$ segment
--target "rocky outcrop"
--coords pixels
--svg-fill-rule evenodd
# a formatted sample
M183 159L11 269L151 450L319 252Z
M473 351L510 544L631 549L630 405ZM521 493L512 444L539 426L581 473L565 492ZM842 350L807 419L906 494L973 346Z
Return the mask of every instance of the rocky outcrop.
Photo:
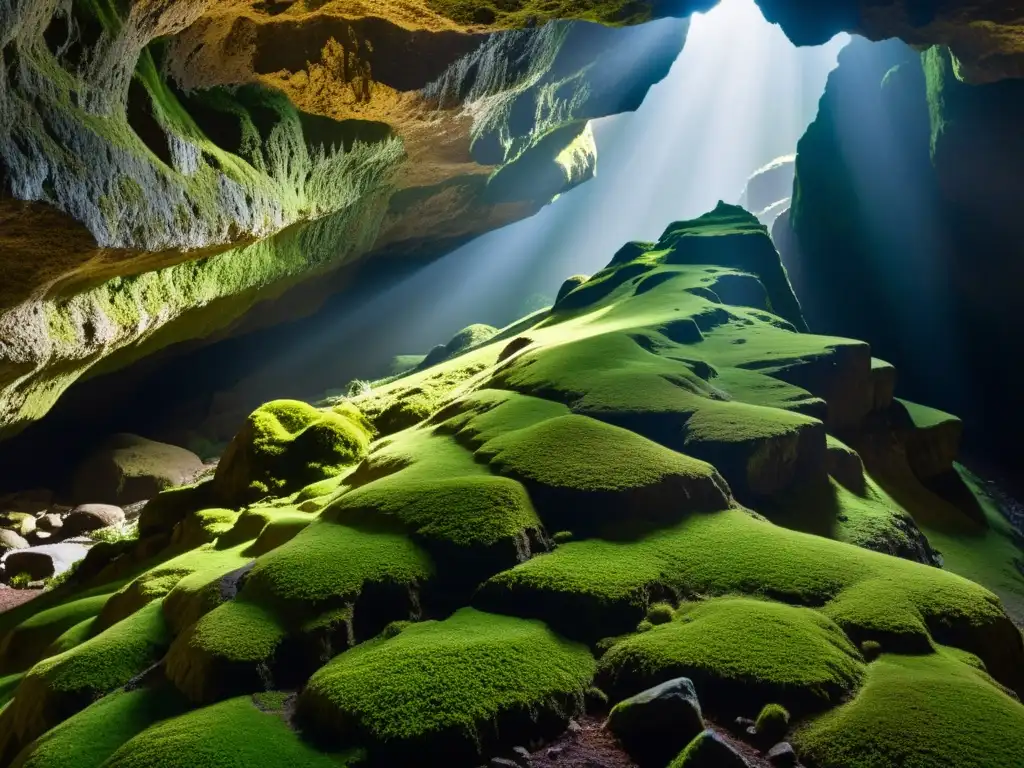
M0 79L0 234L8 278L0 292L0 436L12 434L45 414L62 391L78 378L122 366L171 344L228 333L254 305L375 252L433 258L462 241L527 215L592 173L595 152L588 119L638 107L648 87L665 75L684 42L685 21L665 21L656 32L556 20L545 10L471 22L445 4L332 2L282 7L258 3L134 3L117 12L88 4L38 0L0 6L5 64ZM651 17L651 7L611 2L581 14L590 21L629 23ZM308 313L325 294L321 279L306 298L290 311ZM620 55L640 33L649 52L642 61Z
M1022 425L1019 409L1005 407L1015 400L1016 361L1002 351L1018 346L1023 330L1015 305L1015 292L1022 276L1017 206L1024 193L1024 146L1020 134L1022 85L1020 80L973 86L957 81L950 52L936 47L920 54L896 41L873 45L856 40L841 54L839 67L832 73L817 118L798 145L796 195L788 219L780 218L776 237L811 327L818 332L855 335L870 342L875 354L897 364L902 393L961 415L968 423L968 435L988 443L988 452L1013 451Z
M160 491L194 481L204 468L202 460L191 452L179 447L150 440L132 434L119 434L111 437L77 468L73 476L71 496L75 502L125 505L147 500L157 495Z

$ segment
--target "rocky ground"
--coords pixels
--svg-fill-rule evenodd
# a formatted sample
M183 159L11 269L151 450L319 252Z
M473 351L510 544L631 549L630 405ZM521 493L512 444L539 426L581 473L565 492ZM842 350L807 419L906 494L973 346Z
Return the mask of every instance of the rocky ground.
M799 333L800 311L766 230L744 210L723 205L699 220L673 224L657 244L628 243L598 275L569 280L556 305L505 329L470 328L410 371L319 404L272 401L250 415L212 473L189 458L199 481L155 495L126 536L105 537L90 529L88 554L60 584L0 617L0 761L35 768L302 764L449 765L750 766L805 764L816 768L1011 767L1024 751L1024 639L1012 621L1024 613L1020 542L983 480L955 463L962 425L953 416L895 397L895 370L859 341ZM119 439L83 473L83 482L140 450L138 441ZM118 525L134 502L92 491ZM100 511L77 508L59 515L62 529L73 521ZM179 452L141 444L165 457Z

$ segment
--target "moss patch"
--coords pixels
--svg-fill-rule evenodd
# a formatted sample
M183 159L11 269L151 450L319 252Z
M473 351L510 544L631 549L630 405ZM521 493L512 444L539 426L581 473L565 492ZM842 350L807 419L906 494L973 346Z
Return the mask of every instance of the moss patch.
M181 714L187 708L187 702L172 689L165 686L158 688L145 688L132 691L114 691L54 728L23 751L13 763L19 768L98 768L125 742L160 721Z
M532 719L536 730L556 730L579 705L594 673L594 661L586 648L561 639L541 623L463 609L444 621L413 624L393 638L364 644L342 654L314 675L299 701L301 717L318 733L341 739L361 733L383 753L406 756L424 748L453 760L476 757L479 744L512 747Z
M943 768L952 765L974 768L1000 768L1018 764L1024 752L1024 707L995 686L986 675L946 650L917 656L884 655L870 665L864 687L854 700L816 719L790 736L804 758L823 768L880 768L901 765L917 768Z
M283 496L339 473L344 467L354 463L365 454L370 440L368 429L364 423L350 414L333 411L320 411L299 401L275 401L262 407L250 415L241 431L232 442L218 467L213 483L216 494L232 505L239 505L270 496Z
M357 756L354 752L329 755L316 750L305 742L279 717L261 711L247 695L233 699L167 720L144 731L119 748L104 765L111 768L242 768L257 765L299 765L311 768L338 768L352 763Z
M694 681L702 706L733 716L753 713L769 702L778 700L800 711L828 708L855 689L861 677L863 665L860 655L836 624L812 609L743 598L720 598L682 608L674 620L616 644L600 660L602 688L617 696L626 696L678 677L687 677Z

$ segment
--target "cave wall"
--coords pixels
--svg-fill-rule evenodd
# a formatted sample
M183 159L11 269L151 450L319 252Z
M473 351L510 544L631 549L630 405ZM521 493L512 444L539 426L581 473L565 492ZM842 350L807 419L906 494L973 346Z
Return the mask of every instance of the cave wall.
M28 2L3 1L0 81L0 245L11 276L0 291L0 438L10 436L43 416L73 381L120 368L175 343L211 339L310 312L346 279L329 276L369 254L407 254L414 259L434 258L464 241L533 213L554 196L591 177L596 159L589 119L637 107L649 87L665 75L685 42L686 21L669 19L653 29L566 21L515 29L460 24L443 15L408 15L408 4L279 4ZM274 310L272 321L251 310L288 293L290 311ZM563 9L568 17L599 18ZM641 42L648 56L634 55Z
M898 41L873 45L855 40L842 54L821 101L819 115L799 144L792 210L776 229L777 239L811 327L815 332L854 335L871 343L874 354L900 366L901 390L962 415L969 425L967 435L993 455L1012 448L1023 423L1016 353L1024 328L1015 303L1024 272L1024 248L1018 235L1020 202L1024 197L1024 137L1019 130L1024 114L1024 84L1018 80L971 86L958 80L950 51L937 46L920 54Z

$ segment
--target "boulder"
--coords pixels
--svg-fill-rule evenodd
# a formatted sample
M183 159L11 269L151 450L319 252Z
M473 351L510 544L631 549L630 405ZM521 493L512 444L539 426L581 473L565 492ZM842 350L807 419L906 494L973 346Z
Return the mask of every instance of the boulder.
M63 519L59 514L51 513L46 513L36 521L37 529L41 531L52 532L56 531L62 528L63 524Z
M183 448L150 440L131 434L118 434L111 437L76 469L73 479L72 496L76 501L123 505L152 498L163 490L191 482L204 468L203 461L195 454Z
M697 735L670 765L669 768L749 768L747 761L740 755L720 736L713 731L708 729Z
M20 535L14 531L6 529L0 529L0 554L14 550L23 549L29 546L27 541Z
M70 569L72 565L84 558L89 548L81 544L67 543L59 544L49 544L13 551L4 558L6 574L10 577L23 573L29 574L33 581L60 575Z
M787 742L781 742L772 747L767 754L767 758L772 765L781 768L791 768L797 765L798 759L792 745Z
M26 536L36 529L36 520L33 514L21 512L6 512L0 514L0 528L15 532L21 536Z
M681 750L705 728L698 699L692 682L687 678L676 678L644 691L619 703L612 709L606 725L635 760L643 764L663 765Z
M122 524L125 519L124 511L119 507L105 504L84 504L73 509L63 522L62 532L68 535L74 535Z

